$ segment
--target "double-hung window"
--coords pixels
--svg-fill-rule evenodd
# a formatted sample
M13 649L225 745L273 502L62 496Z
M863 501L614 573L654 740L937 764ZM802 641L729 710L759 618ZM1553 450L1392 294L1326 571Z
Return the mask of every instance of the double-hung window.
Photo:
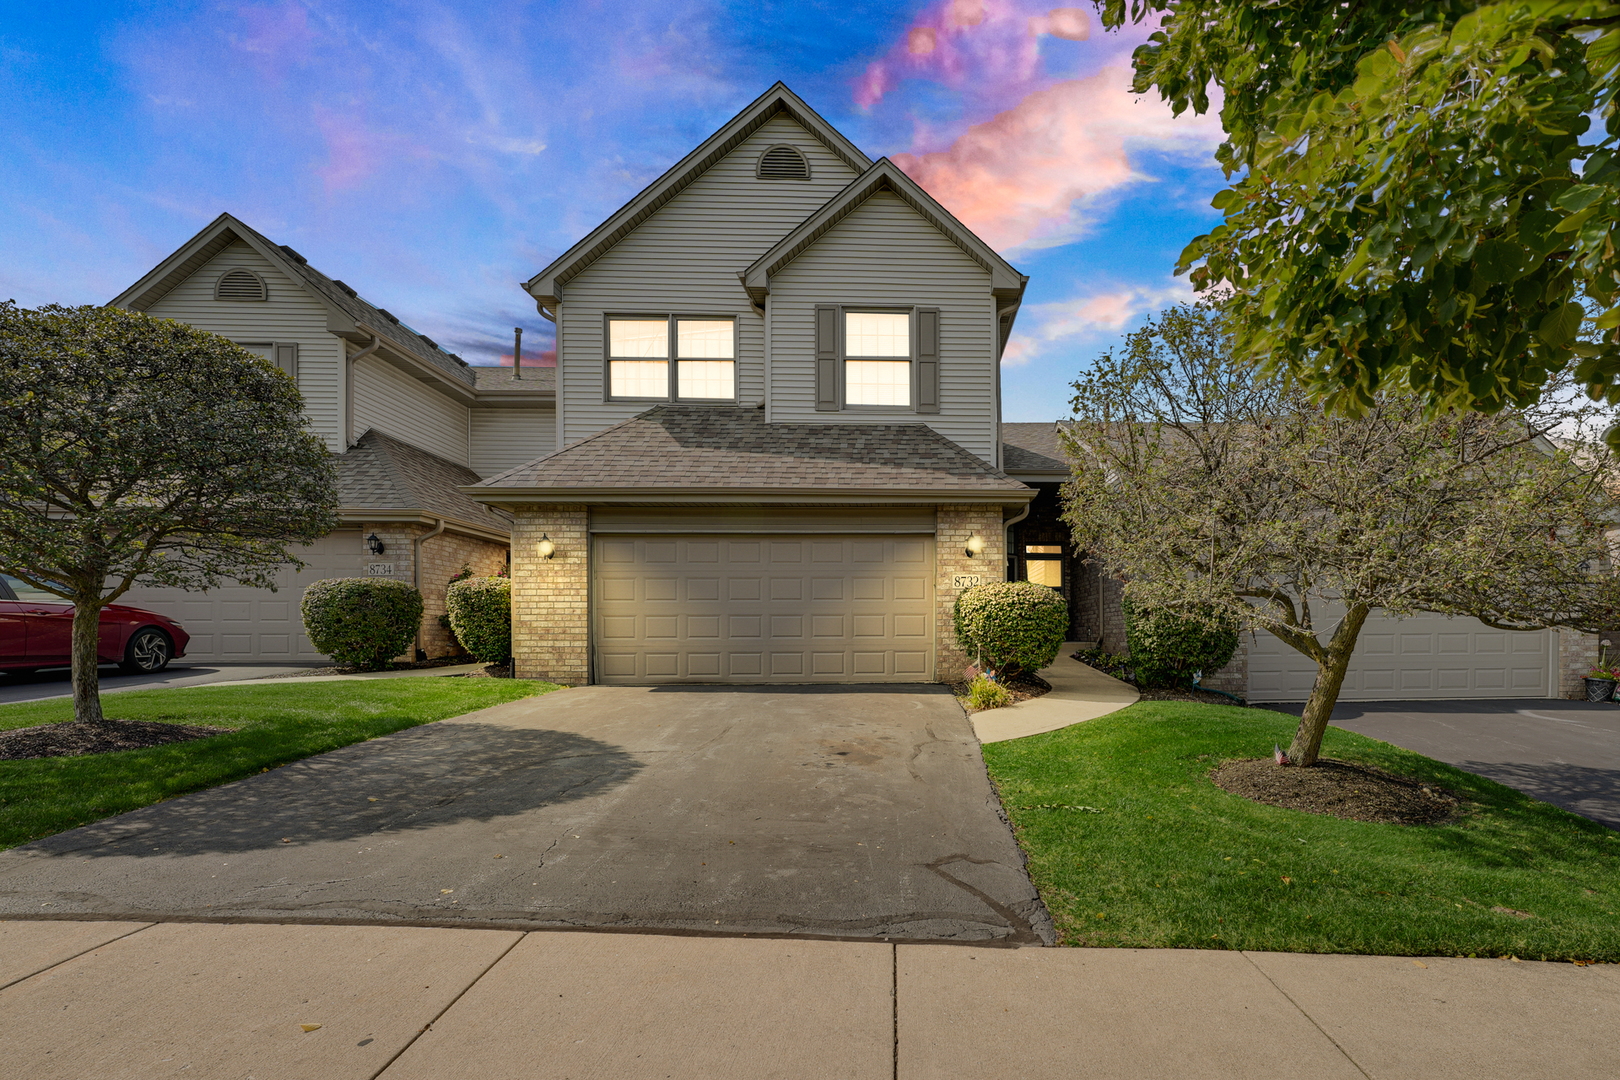
M831 305L815 307L815 390L817 411L866 410L938 413L940 397L940 309L929 307L892 308Z
M606 373L609 399L699 401L736 401L736 326L734 318L672 316L609 316L606 321Z

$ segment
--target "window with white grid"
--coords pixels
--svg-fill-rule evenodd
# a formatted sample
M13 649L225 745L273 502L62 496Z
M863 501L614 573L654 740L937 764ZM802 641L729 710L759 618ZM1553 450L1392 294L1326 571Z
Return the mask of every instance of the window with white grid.
M614 398L671 399L698 401L731 401L736 399L735 322L730 319L632 316L608 319L608 364L609 396Z
M846 311L844 315L844 400L846 405L908 407L911 403L911 321L909 313Z

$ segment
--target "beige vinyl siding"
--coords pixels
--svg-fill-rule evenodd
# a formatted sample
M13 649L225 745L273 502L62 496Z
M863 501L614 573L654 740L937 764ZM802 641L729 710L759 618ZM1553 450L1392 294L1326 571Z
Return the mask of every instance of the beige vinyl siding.
M295 342L299 346L298 379L308 425L336 453L345 449L339 428L342 340L327 331L327 308L246 244L231 245L147 309L150 315L172 319L243 342ZM215 283L221 274L238 265L252 269L267 281L268 300L233 302L214 300Z
M772 421L776 423L875 423L922 422L994 465L996 458L995 417L994 304L989 273L899 197L882 190L853 211L771 278L772 358ZM940 308L940 413L924 415L889 410L816 412L814 310L817 304L892 306L931 306Z
M367 430L374 429L441 457L470 467L468 407L451 400L372 354L353 363L353 406L355 415L354 434L357 439Z
M605 312L628 312L735 315L740 325L738 372L739 403L749 408L763 397L763 320L751 306L736 274L855 178L852 170L796 122L780 114L765 124L575 278L564 283L559 372L564 446L646 410L646 403L604 403L602 321ZM811 167L811 181L760 181L753 176L757 158L767 147L782 142L803 151Z
M471 410L472 432L472 455L470 467L481 476L487 477L528 462L555 450L556 434L556 417L553 408L479 408Z

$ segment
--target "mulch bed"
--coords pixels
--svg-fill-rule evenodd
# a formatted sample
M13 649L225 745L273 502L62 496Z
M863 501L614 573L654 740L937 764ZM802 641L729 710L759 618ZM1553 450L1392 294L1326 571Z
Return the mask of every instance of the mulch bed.
M1232 707L1252 707L1241 701L1235 701L1230 697L1208 691L1189 688L1163 689L1138 689L1141 700L1183 701Z
M511 663L497 665L493 664L485 666L479 670L464 673L460 675L451 677L466 677L479 678L483 677L500 678L513 678Z
M1051 685L1034 673L1018 673L1000 680L1012 695L1014 704L1041 696L1052 691ZM968 693L970 684L968 680L957 680L946 683L957 697L964 700L964 706L969 712L976 711L965 705L965 700Z
M194 740L225 733L231 729L141 721L109 720L97 724L78 722L54 723L0 732L0 760L18 760L51 757L76 756L144 748Z
M1437 786L1392 775L1375 767L1322 758L1313 767L1280 766L1271 758L1227 761L1210 775L1214 783L1228 792L1262 803L1357 821L1408 825L1437 823L1450 818L1462 800L1459 795Z

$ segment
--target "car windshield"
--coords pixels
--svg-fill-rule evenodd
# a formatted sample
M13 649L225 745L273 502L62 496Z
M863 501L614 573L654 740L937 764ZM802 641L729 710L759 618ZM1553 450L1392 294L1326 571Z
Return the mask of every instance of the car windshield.
M45 591L9 575L0 575L19 602L50 603L66 603L62 597Z

